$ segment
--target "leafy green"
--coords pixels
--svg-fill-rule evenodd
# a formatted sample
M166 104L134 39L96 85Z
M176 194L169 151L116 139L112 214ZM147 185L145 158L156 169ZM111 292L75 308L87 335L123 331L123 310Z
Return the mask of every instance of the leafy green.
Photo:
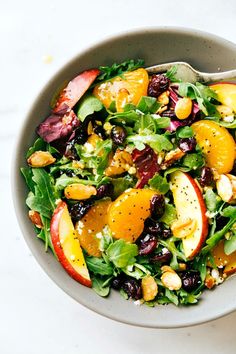
M43 228L41 230L40 228L40 232L37 233L37 237L42 240L44 241L45 245L45 250L47 253L48 247L52 250L52 251L55 257L57 257L55 253L51 238L50 229L50 219L46 218L45 217L41 215L41 219L43 224ZM38 232L39 229L37 229Z
M94 113L95 112L101 111L103 109L103 105L101 102L101 101L91 94L87 94L79 101L77 111L76 113L79 119L83 122L87 116L88 116Z
M56 199L59 197L54 187L53 182L51 177L44 169L40 168L32 168L33 177L32 178L35 184L35 192L30 191L26 200L26 203L30 209L37 211L43 216L50 219L56 205Z
M111 263L106 263L103 258L93 257L91 257L87 256L85 260L89 270L95 274L104 275L112 275L113 273L113 267Z
M181 127L177 128L176 133L177 137L180 138L189 138L194 136L194 133L192 128L188 126L183 126L185 127Z
M103 81L108 80L114 77L119 76L128 71L132 71L143 66L144 64L144 60L140 59L135 60L131 59L132 60L127 60L119 64L115 63L110 66L100 66L99 69L101 73L97 78L95 82L97 83Z
M214 212L217 211L221 202L221 198L215 193L214 192L210 187L206 192L204 196L204 198L207 208L210 212Z
M118 268L123 268L127 266L135 263L135 258L138 254L138 246L135 244L131 244L127 243L122 239L120 239L114 242L115 243L110 244L106 251L106 253L110 261Z
M179 85L178 91L179 95L184 97L188 97L197 101L199 108L205 115L206 116L212 116L219 117L220 115L216 108L214 104L210 102L211 100L212 99L217 100L217 94L207 86L204 85L198 82L194 85L195 84L185 82L181 82Z
M234 230L232 230L232 234L230 238L227 240L225 240L224 245L224 251L226 255L229 255L236 251L236 231Z
M208 259L207 255L201 255L194 258L193 264L193 268L199 271L200 273L201 280L204 284L205 277L206 279L207 271L207 259Z
M201 153L190 153L192 154L188 154L183 157L183 165L190 168L190 170L195 170L203 166L204 166L204 158L203 158Z
M170 291L167 287L165 290L165 296L169 299L171 303L176 304L174 305L178 306L179 302L178 296L172 291Z
M226 225L220 230L216 232L208 238L206 242L208 244L202 249L202 253L205 254L207 253L218 244L218 243L231 228L234 224L236 221L236 207L234 206L228 206L222 210L220 214L225 217L229 218L229 219Z
M97 166L97 173L98 175L102 175L104 171L108 164L109 155L112 149L112 140L110 139L106 139L108 140L97 142L96 149L94 154L98 157L99 157L99 162ZM102 156L99 155L102 153Z
M107 284L107 279L105 279L105 280L99 277L92 277L92 289L100 296L105 297L109 295L110 290L110 286L108 285Z
M179 300L180 304L186 305L189 304L194 304L198 302L198 299L201 294L202 293L195 294L191 294L182 289L181 289L177 291L177 293Z
M152 97L144 96L142 96L137 106L137 109L142 112L147 114L148 113L156 113L159 108L161 107L161 103L158 102L156 98Z
M89 180L81 179L77 177L69 177L65 174L63 174L58 178L57 177L56 182L55 186L57 189L58 190L62 190L67 186L71 184L80 183L80 184L89 185L95 185L95 186L99 183L93 180Z
M34 152L38 151L42 150L40 151L45 151L47 146L47 143L41 138L37 138L34 143L33 146L30 147L27 152L26 157L27 158L29 158Z
M173 144L168 140L168 138L163 135L156 134L146 135L142 135L136 134L138 135L133 135L126 138L127 142L132 143L134 144L137 149L142 150L145 146L145 144L147 144L156 151L158 152L165 151L169 151L173 148Z
M228 129L236 129L236 119L234 119L233 122L226 122L222 120L217 121L215 122L219 124L219 125L224 127Z
M165 224L170 225L176 220L177 216L175 207L171 204L167 203L165 207L165 212L163 216L161 217L160 221L164 222Z
M172 82L176 82L174 83L181 82L181 80L177 79L175 75L176 75L177 71L177 66L172 66L165 74L165 76Z
M34 182L32 178L33 176L32 169L29 167L25 167L20 169L22 174L24 177L27 185L30 190L30 191L34 192L35 183Z
M136 121L138 121L140 117L140 113L136 112L136 110L132 109L133 110L121 112L110 115L107 119L107 121L111 122L112 124L116 124L132 126L134 125Z
M126 189L134 187L135 183L136 183L133 177L129 175L128 175L124 177L112 178L111 183L113 184L114 188L114 193L113 191L114 197L115 198L116 198L126 190Z
M155 189L161 193L162 194L166 194L168 192L169 188L169 183L167 181L166 177L163 177L159 174L155 174L153 178L148 181L150 182L148 182L151 188Z

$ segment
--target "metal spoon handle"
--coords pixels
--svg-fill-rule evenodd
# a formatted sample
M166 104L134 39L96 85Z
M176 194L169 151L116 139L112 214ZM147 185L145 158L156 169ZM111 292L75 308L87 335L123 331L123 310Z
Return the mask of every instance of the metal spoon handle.
M200 78L201 76L201 81L206 83L207 82L212 82L226 80L236 80L236 70L234 69L235 70L231 70L223 72L213 73L209 73L199 72Z

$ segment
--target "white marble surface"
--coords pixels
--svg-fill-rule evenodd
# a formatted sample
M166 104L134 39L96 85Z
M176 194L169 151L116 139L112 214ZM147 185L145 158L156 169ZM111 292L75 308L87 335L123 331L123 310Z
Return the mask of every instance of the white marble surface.
M33 258L23 239L16 221L11 200L10 183L10 163L13 146L17 133L32 100L40 88L60 66L84 46L109 34L141 26L170 25L193 27L220 35L232 41L236 41L236 2L232 0L225 1L217 0L184 0L180 1L134 0L97 0L37 1L29 0L13 1L1 1L0 22L0 41L1 45L0 64L1 69L0 94L0 135L1 167L0 171L1 193L0 201L1 231L0 282L0 354L72 354L76 353L87 354L101 353L106 354L115 353L139 354L159 352L166 353L196 354L203 353L226 354L235 353L235 333L236 313L216 321L192 328L172 330L154 330L131 327L105 319L85 309L61 291L46 275ZM50 54L54 60L47 65L42 58Z

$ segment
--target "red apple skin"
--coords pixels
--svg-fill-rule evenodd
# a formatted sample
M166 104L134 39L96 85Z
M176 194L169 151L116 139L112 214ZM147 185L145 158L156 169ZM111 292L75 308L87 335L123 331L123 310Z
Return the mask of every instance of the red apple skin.
M61 201L55 210L51 220L50 229L51 236L52 242L54 249L59 261L62 265L68 274L74 279L80 283L85 286L90 287L92 286L92 283L90 279L87 279L81 276L71 265L65 256L65 255L61 246L60 247L59 228L59 223L64 210L67 206L65 202Z
M100 73L99 69L91 69L83 72L77 76L72 80L69 83L60 94L55 106L53 109L53 113L58 113L62 111L68 111L74 107L75 105L88 89L90 86L94 81L99 74Z
M199 243L197 247L191 254L189 257L190 259L196 256L200 251L205 241L208 234L208 219L206 215L207 210L201 191L199 187L195 181L191 176L186 173L185 174L190 181L194 188L199 202L202 213L201 212L202 218L202 232L201 237L199 241Z

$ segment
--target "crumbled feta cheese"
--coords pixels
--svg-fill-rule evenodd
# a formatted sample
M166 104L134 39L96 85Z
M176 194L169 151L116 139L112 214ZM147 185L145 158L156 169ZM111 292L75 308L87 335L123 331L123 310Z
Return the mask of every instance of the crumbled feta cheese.
M131 167L128 169L128 173L131 174L135 174L136 172L136 168L135 167Z
M214 218L217 214L217 212L210 212L209 210L204 214L209 218Z
M232 123L234 120L234 115L229 115L224 117L221 119L225 122Z
M94 149L93 145L87 142L84 144L84 147L87 153L90 153L94 151Z
M143 301L141 300L136 300L135 302L134 300L134 305L137 306L139 306L143 304Z
M165 246L162 250L162 254L165 254L169 252L167 248Z
M99 232L96 234L96 238L101 239L102 239L103 236L101 232ZM90 229L90 231L91 231L91 230Z

